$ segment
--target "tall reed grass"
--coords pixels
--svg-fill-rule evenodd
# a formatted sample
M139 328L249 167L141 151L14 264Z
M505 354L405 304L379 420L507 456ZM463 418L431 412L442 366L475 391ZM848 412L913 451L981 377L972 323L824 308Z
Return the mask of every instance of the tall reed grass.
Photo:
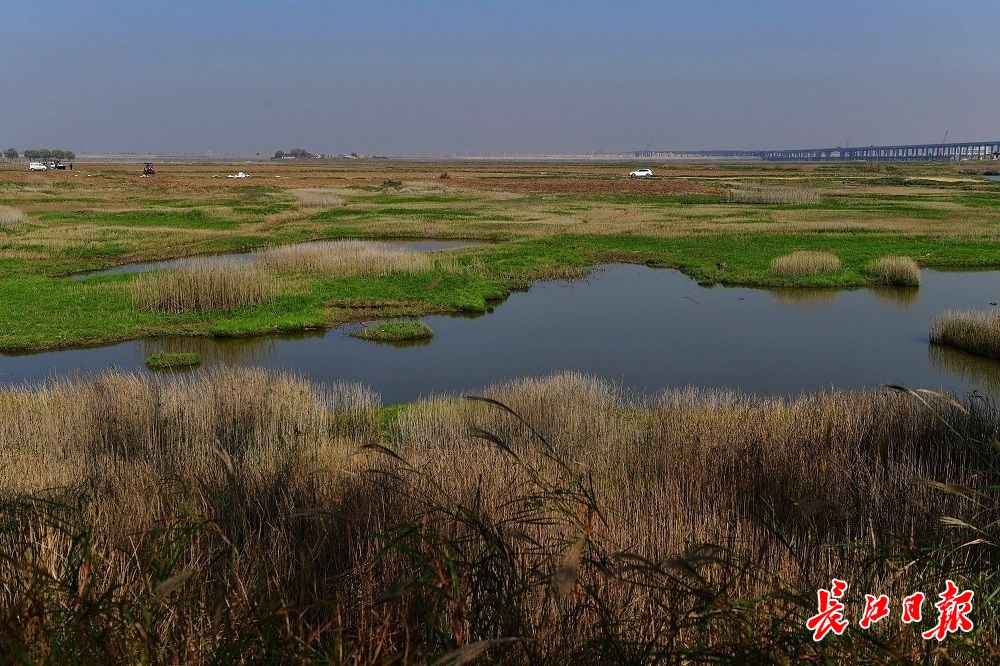
M434 266L433 259L423 253L412 252L384 243L369 241L331 241L279 247L261 252L256 263L273 270L312 272L334 276L357 275L381 275L393 272L426 270Z
M963 566L963 581L987 593L994 550L925 562L951 540L940 519L968 514L964 494L912 483L914 477L967 485L997 482L980 464L987 436L997 433L998 415L984 402L964 407L940 400L933 411L905 393L828 393L783 400L709 391L671 391L649 401L588 377L570 373L501 385L487 391L493 402L432 398L390 413L379 409L377 396L356 385L323 387L294 376L257 370L217 370L166 379L119 373L0 392L0 586L0 650L48 661L321 661L429 661L485 652L504 663L593 663L703 659L827 659L884 655L864 633L814 645L801 625L815 610L815 590L834 576L850 580L853 589L898 595L935 587L954 567ZM948 647L959 659L995 647L995 608L978 610L979 631ZM899 660L921 654L918 634L894 627L879 637Z
M341 206L343 202L340 194L335 190L324 188L299 188L291 191L302 208L331 208Z
M773 275L791 277L796 277L824 273L836 272L841 269L842 263L837 256L829 252L809 251L798 251L777 258L772 262L770 270Z
M750 204L772 204L776 205L789 204L812 204L821 202L822 198L820 192L812 189L799 187L778 187L746 185L742 185L737 188L726 190L726 200L731 203Z
M930 339L932 343L948 345L975 354L1000 360L1000 308L986 311L950 310L937 315L932 321L930 328Z
M911 287L919 286L921 277L919 267L913 259L908 257L889 255L879 259L871 265L870 272L875 282L880 284Z
M835 576L851 581L852 590L890 594L935 589L960 566L963 583L987 594L996 549L954 550L942 517L973 518L961 484L987 486L999 478L980 465L999 416L983 401L964 407L928 395L874 392L816 394L788 400L709 391L670 391L654 399L633 396L598 380L572 373L499 385L487 392L493 402L432 398L401 409L380 412L376 396L356 386L323 387L286 374L244 369L161 379L119 373L0 392L0 623L0 649L49 661L333 661L359 663L452 660L484 653L503 663L605 663L625 661L746 660L917 659L924 648L916 631L898 624L814 644L802 624L815 610L815 591ZM978 632L948 640L950 653L961 661L996 647L996 608L977 607ZM950 483L946 494L914 477Z
M26 218L23 212L19 209L7 206L0 206L0 229L11 230L17 229L25 223Z
M142 273L132 280L129 286L133 302L141 309L175 313L210 311L214 310L231 311L272 299L278 291L277 280L273 275L254 265L234 264L224 264L202 261L193 261L186 266L173 270Z

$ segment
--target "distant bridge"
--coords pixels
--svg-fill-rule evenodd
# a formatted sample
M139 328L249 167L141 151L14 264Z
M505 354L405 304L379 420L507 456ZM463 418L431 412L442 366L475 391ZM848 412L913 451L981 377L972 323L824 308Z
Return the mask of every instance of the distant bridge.
M635 150L633 156L639 158L753 158L771 161L827 161L850 160L860 161L905 160L912 161L982 159L1000 159L1000 140L953 143L889 145L879 146L794 149L780 150L713 150L691 151L657 150Z

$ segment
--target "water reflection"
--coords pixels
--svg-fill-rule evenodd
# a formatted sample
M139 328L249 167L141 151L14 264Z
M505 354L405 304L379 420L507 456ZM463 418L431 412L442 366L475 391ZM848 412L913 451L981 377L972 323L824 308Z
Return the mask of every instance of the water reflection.
M325 331L319 330L283 335L280 339L274 337L220 338L201 336L168 336L141 340L133 342L136 352L143 358L162 353L199 353L202 366L221 365L265 365L273 356L280 340L301 340L323 336Z
M778 304L804 308L828 306L837 301L838 291L833 289L804 289L789 288L785 289L773 289L767 291Z
M380 346L393 347L393 348L402 349L428 346L432 343L432 338L417 338L419 339L393 341L389 340L366 340L368 343Z
M916 303L919 297L919 288L909 288L885 286L877 286L869 289L873 296L879 301L885 304L897 307L901 309L908 309Z
M990 394L1000 394L1000 361L968 353L945 345L929 344L928 349L928 354L931 365L938 370L943 371L961 379L967 383L983 386Z

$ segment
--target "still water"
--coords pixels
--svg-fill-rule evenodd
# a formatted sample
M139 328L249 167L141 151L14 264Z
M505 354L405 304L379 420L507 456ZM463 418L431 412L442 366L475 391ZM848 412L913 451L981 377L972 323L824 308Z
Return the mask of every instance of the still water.
M676 386L722 387L751 392L786 394L826 388L873 387L887 382L965 394L973 390L1000 396L1000 362L928 344L928 327L935 314L949 308L989 308L1000 299L1000 272L924 272L920 290L889 289L842 291L788 290L777 291L723 287L703 288L678 272L631 265L613 265L595 270L587 280L538 283L527 292L514 294L491 313L475 317L430 316L423 319L435 332L435 337L423 344L398 347L351 338L349 327L297 336L247 339L163 338L136 341L103 348L0 357L0 382L31 382L68 373L89 373L113 367L144 371L144 357L163 350L200 352L204 364L255 365L293 370L321 381L359 381L380 392L385 403L408 401L427 394L470 392L504 379L542 375L566 369L589 372L645 393Z

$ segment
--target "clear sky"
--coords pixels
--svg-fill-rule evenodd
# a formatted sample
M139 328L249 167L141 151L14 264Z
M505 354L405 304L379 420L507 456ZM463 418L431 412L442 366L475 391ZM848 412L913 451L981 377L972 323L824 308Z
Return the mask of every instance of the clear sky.
M1 0L0 5L0 143L21 148L47 146L86 151L266 152L297 147L318 151L357 151L393 154L578 153L645 148L741 148L858 145L939 141L947 129L951 140L1000 138L1000 1L935 2L922 0L714 0L621 2L419 1L316 2L239 0L91 2Z

